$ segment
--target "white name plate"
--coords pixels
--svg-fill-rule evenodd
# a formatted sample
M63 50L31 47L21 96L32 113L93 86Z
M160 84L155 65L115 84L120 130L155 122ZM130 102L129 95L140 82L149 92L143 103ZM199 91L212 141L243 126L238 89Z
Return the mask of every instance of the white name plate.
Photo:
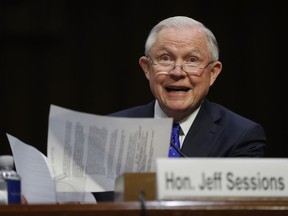
M180 199L212 197L288 197L288 159L262 158L214 158L160 158L156 160L157 198L159 200Z

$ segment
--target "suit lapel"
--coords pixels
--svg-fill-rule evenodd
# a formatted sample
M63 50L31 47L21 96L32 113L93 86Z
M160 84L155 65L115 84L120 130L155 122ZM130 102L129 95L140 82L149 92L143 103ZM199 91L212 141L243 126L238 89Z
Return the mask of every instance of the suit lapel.
M219 112L213 110L213 109L208 101L204 101L200 109L198 114L189 130L187 135L182 146L181 150L186 156L191 157L208 157L210 153L217 144L218 137L222 133L223 129L215 123L220 117Z

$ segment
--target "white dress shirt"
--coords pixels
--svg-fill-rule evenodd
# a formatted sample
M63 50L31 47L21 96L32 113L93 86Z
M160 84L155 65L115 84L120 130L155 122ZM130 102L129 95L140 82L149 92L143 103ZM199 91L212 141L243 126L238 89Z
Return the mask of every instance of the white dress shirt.
M180 138L180 145L182 148L182 145L187 134L199 111L201 106L198 107L200 108L198 108L192 113L180 122L177 122L180 124L181 128L180 135L179 140ZM163 111L160 107L158 102L157 99L155 104L154 111L154 117L157 118L168 118L168 117Z

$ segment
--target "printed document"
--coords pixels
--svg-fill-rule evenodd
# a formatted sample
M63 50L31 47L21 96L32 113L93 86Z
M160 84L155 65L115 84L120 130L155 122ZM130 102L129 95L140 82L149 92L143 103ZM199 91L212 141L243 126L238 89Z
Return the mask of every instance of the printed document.
M87 191L92 192L113 191L116 177L125 172L155 172L156 168L156 158L164 158L168 157L172 124L172 118L131 118L104 116L80 112L68 109L55 105L51 105L49 116L48 139L48 147L47 151L48 161L51 166L51 173L56 185L58 191Z
M21 178L21 192L24 196L28 202L28 204L51 204L68 202L75 201L75 197L79 198L79 195L82 195L82 199L77 201L81 203L88 203L92 204L97 202L92 194L93 193L85 192L83 193L57 192L55 186L54 182L50 173L47 157L34 147L25 143L13 136L9 134L7 134L8 139L10 144L13 156L16 169Z

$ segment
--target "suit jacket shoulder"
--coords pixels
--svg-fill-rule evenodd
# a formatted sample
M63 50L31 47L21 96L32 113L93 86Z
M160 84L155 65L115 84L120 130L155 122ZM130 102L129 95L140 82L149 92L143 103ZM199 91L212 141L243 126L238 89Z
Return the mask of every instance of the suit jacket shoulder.
M263 127L259 124L232 111L223 106L205 99L194 122L191 126L182 146L182 150L187 156L196 157L260 157L264 155L264 150L266 143L265 133Z
M143 117L154 117L154 109L155 101L151 101L150 103L143 105L133 107L119 111L109 114L109 116L127 117L136 117L134 118Z

